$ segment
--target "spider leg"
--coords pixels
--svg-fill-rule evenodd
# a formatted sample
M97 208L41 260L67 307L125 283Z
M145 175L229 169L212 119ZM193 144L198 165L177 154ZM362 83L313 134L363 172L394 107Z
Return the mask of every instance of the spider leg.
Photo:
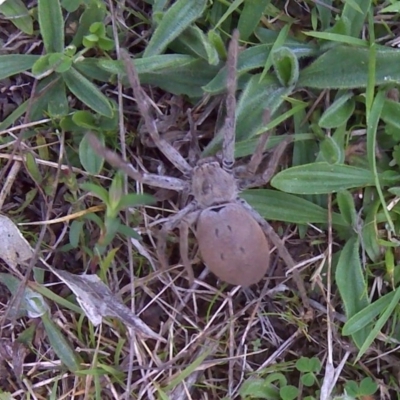
M112 166L124 172L133 179L142 183L150 186L179 191L183 191L188 189L188 183L185 181L174 177L162 176L155 174L142 173L132 166L133 165L124 160L118 154L104 146L94 134L90 132L86 134L92 148Z
M150 109L150 102L147 95L141 87L139 77L136 69L131 59L126 51L121 51L121 56L123 60L127 74L128 79L132 88L140 113L144 119L146 128L155 144L159 149L169 160L175 167L185 174L189 174L192 169L188 163L181 155L178 151L165 140L161 138L154 120L151 116Z
M308 311L312 310L310 306L309 300L304 285L304 283L297 269L295 268L296 264L292 257L279 236L276 233L270 224L244 200L241 199L236 202L247 210L251 215L260 225L268 239L275 245L278 251L280 257L281 257L293 274L293 278L297 286L303 305Z
M253 176L255 175L260 164L263 158L264 150L269 138L271 133L270 131L266 131L261 135L259 139L255 150L249 162L246 167L246 176ZM270 110L265 110L263 117L263 124L266 125L270 122Z
M166 270L168 267L168 262L165 255L166 251L167 236L169 232L181 225L186 216L196 211L197 203L191 202L184 208L174 215L169 218L162 226L158 235L157 240L157 246L156 250L159 261L162 269ZM187 235L184 239L181 231L180 241L184 240L180 245L181 249L185 247L185 239L186 241L186 254L182 255L182 257L184 260L183 264L189 273L189 277L190 279L190 263L186 264L187 254ZM181 229L185 230L184 225ZM189 265L189 269L188 270L187 265ZM191 225L189 223L188 227Z
M192 265L188 255L188 250L189 246L188 244L189 228L194 224L198 217L200 211L195 211L190 213L185 217L181 220L179 230L180 228L180 253L182 260L182 262L188 274L190 287L194 281L194 277Z
M255 175L238 179L238 186L240 190L252 188L262 186L268 183L274 175L279 164L279 162L290 140L291 139L285 139L277 145L277 146L274 150L271 158L266 169L264 170L262 174ZM262 136L258 144L262 143L263 149L265 146L267 141ZM256 153L259 146L257 145ZM252 169L255 166L251 166ZM262 155L260 161L261 163Z
M222 154L223 152L223 161L222 165L225 170L230 171L234 164L235 133L236 129L236 99L235 95L237 86L236 77L236 72L238 53L238 46L239 30L234 30L231 41L229 45L227 67L227 86L226 109L227 113L223 130L224 130L223 147Z

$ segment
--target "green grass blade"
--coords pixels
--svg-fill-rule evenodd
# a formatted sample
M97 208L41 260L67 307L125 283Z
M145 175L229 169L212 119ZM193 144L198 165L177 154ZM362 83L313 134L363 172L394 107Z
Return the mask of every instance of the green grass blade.
M364 40L345 35L328 32L314 32L310 31L312 32L303 32L305 35L334 42L342 43L347 44L363 47L368 47L368 42Z
M70 345L58 327L51 319L47 313L41 317L46 332L52 349L57 355L60 359L63 364L72 372L77 371L80 367L80 362L79 358L75 353Z
M357 363L362 356L370 347L372 343L378 335L381 330L386 323L392 315L395 309L398 305L400 300L400 288L397 288L390 303L369 334L360 348L360 350L354 362Z
M348 319L344 326L343 325L342 334L346 336L351 335L366 327L368 325L390 305L396 292L392 291L393 292L388 293L363 309Z
M385 100L386 90L380 90L377 94L371 108L370 112L367 111L367 151L369 164L374 177L375 184L381 203L385 215L390 228L393 233L395 233L394 223L387 209L385 197L384 197L381 186L377 169L376 158L377 146L377 135L378 125Z

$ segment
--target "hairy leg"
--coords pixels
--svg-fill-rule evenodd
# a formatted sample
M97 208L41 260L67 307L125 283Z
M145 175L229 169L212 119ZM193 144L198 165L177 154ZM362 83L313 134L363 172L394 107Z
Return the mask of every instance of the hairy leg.
M168 189L178 191L183 191L188 189L188 183L185 181L178 178L145 173L140 172L129 163L123 160L118 154L104 146L94 134L90 132L86 134L92 148L112 166L122 171L135 180L147 185L155 187Z
M182 262L188 274L190 287L194 281L194 276L191 262L188 255L189 244L188 246L189 229L196 221L200 212L201 211L195 211L190 213L180 221L180 253L182 260Z
M311 309L309 301L306 290L305 291L304 283L297 269L295 268L296 264L289 252L280 238L268 222L244 200L241 199L237 202L244 207L260 225L266 235L277 248L278 252L280 256L286 264L288 268L292 270L294 280L297 286L304 307L311 313Z
M274 175L277 168L279 164L279 161L283 154L290 140L291 139L285 139L279 143L275 149L266 169L264 170L262 174L241 178L238 179L238 186L240 190L252 188L262 186L269 182ZM263 139L261 137L260 141Z
M192 168L176 149L165 140L160 137L156 124L150 113L150 102L147 95L141 87L137 71L131 59L126 51L121 51L121 54L127 74L128 79L132 88L140 113L144 119L146 128L155 144L162 153L168 158L170 162L184 174L189 174Z
M236 90L237 86L236 79L236 70L238 54L238 48L239 30L234 30L231 41L229 45L227 67L227 88L226 107L227 113L223 130L224 134L223 143L223 165L224 169L229 171L233 167L234 161L234 155L236 123Z
M172 216L163 224L157 237L157 246L156 250L159 261L162 269L168 269L168 262L166 258L166 250L167 236L169 232L180 226L182 222L188 214L193 214L197 208L196 204L194 202L190 203L176 214ZM187 250L186 252L186 258L187 256ZM184 246L184 244L179 247ZM181 253L182 259L183 257ZM181 239L182 241L182 234Z

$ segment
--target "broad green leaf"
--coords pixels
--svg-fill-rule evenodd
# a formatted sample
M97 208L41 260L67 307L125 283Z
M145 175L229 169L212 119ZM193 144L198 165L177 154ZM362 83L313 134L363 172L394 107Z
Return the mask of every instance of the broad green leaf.
M399 119L400 111L400 104L396 101L385 99L382 111L380 117L384 122L393 126L400 130L400 117Z
M286 42L289 32L290 28L290 24L289 23L285 25L284 25L282 29L279 30L278 35L275 42L273 44L271 48L271 51L267 58L263 71L260 78L260 81L266 76L270 69L273 64L272 54L277 50L282 47L283 47L285 42Z
M346 317L350 318L357 313L369 305L369 301L367 295L367 287L360 260L360 247L359 238L353 237L347 241L343 249L340 254L336 269L335 278L336 283L343 302L346 313ZM368 335L367 329L363 329L353 335L353 339L357 345L359 347Z
M128 226L121 224L118 228L118 233L119 233L129 238L133 238L140 241L142 240L142 238L135 230Z
M133 60L136 67L142 84L151 84L159 87L168 92L179 95L184 94L190 97L201 97L203 94L202 86L206 85L216 74L219 69L217 66L211 66L205 61L191 56L183 55L160 55ZM128 86L128 82L125 77L125 71L121 63L117 61L100 61L99 65L110 72L123 74L123 83Z
M38 78L46 72L50 70L50 63L49 65L50 54L46 54L42 56L33 64L32 69L32 74L37 78Z
M79 244L80 238L83 231L84 221L82 220L76 219L71 223L69 231L69 241L71 245L73 248L77 248Z
M320 146L320 156L317 161L325 161L330 164L343 163L344 161L344 151L342 147L340 147L333 137L329 136L325 136Z
M236 110L237 126L237 139L238 141L250 138L262 129L263 125L263 114L267 108L272 116L284 102L284 97L288 96L292 93L292 88L285 88L280 86L275 78L271 76L267 76L260 82L260 74L252 76L242 93L239 99Z
M97 129L97 122L95 117L91 112L83 110L81 110L75 112L72 117L73 122L77 125L84 128L89 129Z
M278 173L271 181L272 186L282 191L297 194L315 194L332 193L348 189L374 185L375 181L372 172L366 169L359 168L341 164L330 164L322 162L315 163L292 167Z
M340 89L366 88L368 80L368 71L370 52L369 48L364 48L352 46L339 45L329 50L314 61L311 65L300 72L298 86L323 89L331 89L335 88ZM400 50L379 46L376 50L376 85L380 85L392 83L400 83L400 71L397 67L400 62Z
M218 7L218 11L220 11L224 10L225 11L222 16L221 14L219 17L219 21L213 23L214 27L214 31L220 28L224 31L227 26L230 26L230 22L232 14L237 10L244 1L245 0L233 0L229 5L228 9L224 6L220 5L220 7ZM217 9L217 7L213 7L213 11Z
M256 379L253 377L246 380L242 385L239 392L241 396L241 398L246 399L250 398L265 399L278 399L282 397L280 397L278 388L270 383L264 379Z
M69 113L69 103L67 97L65 85L64 81L62 79L58 79L58 81L51 87L47 93L49 99L48 110L49 114L52 118L59 119L65 116Z
M266 8L271 1L272 0L246 0L245 2L239 18L238 27L240 34L240 39L246 41L252 34L258 25L263 14Z
M256 45L244 50L239 53L237 67L237 79L246 72L254 69L263 67L267 59L269 52L269 46L265 45ZM225 65L224 67L220 69L217 75L209 82L203 88L204 91L214 95L226 91L227 70Z
M218 67L209 65L205 60L198 59L180 68L169 69L169 71L154 73L142 73L140 76L140 80L142 84L149 84L157 86L170 93L178 95L186 95L192 98L199 98L203 96L204 92L201 88L210 81L214 77L218 70Z
M259 45L252 46L240 52L238 57L237 74L239 76L246 72L256 69L264 67L266 63L271 48L277 37L277 33L272 31L264 32L268 30L264 30L260 31L267 37L264 38L267 43ZM224 66L218 73L213 80L208 83L203 89L212 94L217 94L223 92L226 86L226 67ZM315 52L315 48L311 45L302 43L287 39L284 44L298 58L306 56L312 56Z
M207 36L209 41L213 46L216 50L220 58L225 59L226 59L227 55L227 53L225 45L221 37L220 33L214 30L209 30L207 34Z
M27 153L25 156L26 163L26 167L29 173L35 182L40 185L41 181L42 183L43 178L37 164L35 159L32 153Z
M18 54L13 54L9 55L0 55L0 81L10 76L12 76L25 71L31 69L34 64L41 56Z
M82 44L83 37L89 33L90 26L95 22L103 21L106 14L106 9L103 2L99 1L92 1L86 8L79 19L79 23L76 31L72 40L72 44L78 47Z
M296 387L292 385L288 385L281 388L280 388L279 392L282 399L293 400L297 399L299 394L299 389Z
M44 45L47 53L53 53L55 52L62 53L64 49L64 23L61 6L59 0L38 0L38 15L41 35L43 39Z
M375 179L375 186L382 205L383 211L384 214L391 233L395 234L395 227L386 205L386 200L382 190L382 186L379 177L376 155L378 150L377 148L378 136L378 127L382 110L384 105L386 94L386 90L383 88L377 91L375 98L373 88L371 89L371 97L372 101L370 110L367 102L367 155L369 165Z
M164 54L166 55L161 55L142 58L131 59L139 75L145 73L167 73L177 68L181 68L191 64L198 60L194 57L189 55L173 54ZM125 68L122 62L112 60L100 59L97 64L109 73L118 74L126 74Z
M371 0L347 0L344 4L343 11L341 17L341 19L348 21L350 28L350 34L354 37L358 37L364 25L367 13L370 8L371 4Z
M190 2L186 0L178 0L171 6L170 6L163 16L161 21L155 30L147 46L143 56L147 57L160 54L165 50L169 43L173 41L176 38L187 28L202 15L205 9L207 2L206 0L198 0L195 2Z
M94 195L96 196L108 205L109 201L109 194L107 190L103 187L93 183L89 182L85 182L80 185L82 189L90 192Z
M121 200L119 201L118 206L120 209L124 209L128 207L135 207L141 205L148 205L156 203L154 197L148 194L142 194L130 193L132 194L127 194L122 196Z
M321 27L323 32L324 31L330 27L330 23L332 16L332 12L326 5L330 6L331 4L332 6L332 0L326 0L322 3L317 3L315 4L317 11L318 9L319 18L321 22Z
M60 331L58 327L51 319L48 314L42 315L42 321L47 335L52 349L57 355L60 359L63 364L72 372L79 370L80 366L80 361L79 357L75 353L63 334Z
M326 224L328 221L328 211L325 209L309 201L297 196L275 190L261 189L244 190L240 196L256 209L265 219L301 224L316 223L321 223ZM332 213L332 221L334 225L349 226L340 214Z
M74 63L74 67L86 77L91 80L97 80L101 82L109 82L112 74L108 72L98 64L105 59L97 58L86 58L84 59ZM112 63L118 63L118 61L112 61ZM111 61L110 59L106 61Z
M19 29L23 32L28 35L33 35L33 18L29 15L29 11L25 5L22 0L7 0L0 5L0 12L8 19Z
M12 125L23 115L24 115L27 109L30 102L30 100L28 99L20 105L9 115L0 123L0 130L2 131L7 129Z
M289 48L299 59L303 57L311 57L320 53L319 45L318 47L315 43L309 43L298 40L292 37L288 36L285 41L282 45ZM279 31L275 30L265 29L267 28L258 27L255 32L255 36L259 39L262 44L265 44L271 47L275 44L277 40L279 35Z
M319 122L319 126L325 129L329 129L338 127L346 123L348 119L352 116L355 108L355 101L351 92L346 92L336 99L324 112L320 118Z
M365 396L370 396L374 394L378 389L378 386L376 382L371 379L373 378L369 377L365 377L360 383L360 393L361 393Z
M281 85L286 87L290 87L296 84L299 76L299 66L298 61L295 55L289 48L285 47L280 47L272 52L271 57L275 72Z
M82 139L79 146L79 155L80 161L85 170L94 175L99 174L104 164L104 159L97 154L90 145L86 135ZM98 135L99 140L100 140L104 146L104 139L103 135Z
M340 213L343 218L349 226L355 227L357 222L357 213L354 202L354 198L348 190L337 193L337 201Z
M378 241L379 236L377 222L377 214L379 210L380 206L380 200L376 199L369 207L362 229L363 246L368 256L374 263L378 262L381 258L381 250Z
M78 9L81 4L82 0L61 0L61 6L67 11L71 13L76 11ZM94 3L98 3L96 2L91 2Z
M196 26L190 26L185 30L183 34L178 37L175 42L171 43L171 48L175 48L175 44L187 51L194 55L202 58L207 61L211 65L217 65L219 62L219 58L218 53L214 45L210 42L208 37L201 29Z
M70 91L80 100L86 105L92 109L100 114L110 118L113 116L113 110L109 101L105 95L103 95L97 87L74 68L72 68L61 75Z
M264 150L270 150L276 146L282 141L290 136L294 142L310 141L315 139L315 135L310 133L299 133L301 134L289 135L281 135L277 136L275 135L269 138L266 145ZM253 154L255 150L260 138L258 136L246 140L240 141L235 144L235 158L240 158L248 156ZM309 142L305 145L308 146Z
M396 1L395 3L383 8L383 9L380 10L379 13L396 13L400 12L400 1Z
M49 110L49 106L53 99L54 92L62 80L61 74L53 73L39 81L37 87L35 100L31 106L30 113L30 117L32 121L38 120L44 117L48 117ZM68 108L66 108L66 112L70 111L69 110L69 103L63 105ZM59 96L56 93L55 96Z
M272 116L282 104L285 96L291 93L291 88L282 88L274 77L267 75L260 83L260 73L251 77L241 95L236 108L236 141L249 140L254 136L263 132L266 128L263 123L263 116L266 109L270 111ZM206 147L203 151L203 156L213 155L222 141L221 130Z

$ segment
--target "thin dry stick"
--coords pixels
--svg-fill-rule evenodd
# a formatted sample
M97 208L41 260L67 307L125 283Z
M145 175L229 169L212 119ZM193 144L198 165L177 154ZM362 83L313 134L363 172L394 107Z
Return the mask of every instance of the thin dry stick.
M6 198L10 192L14 182L17 176L20 169L21 163L19 162L15 162L7 176L6 181L4 184L0 193L0 210L2 209L4 202Z

